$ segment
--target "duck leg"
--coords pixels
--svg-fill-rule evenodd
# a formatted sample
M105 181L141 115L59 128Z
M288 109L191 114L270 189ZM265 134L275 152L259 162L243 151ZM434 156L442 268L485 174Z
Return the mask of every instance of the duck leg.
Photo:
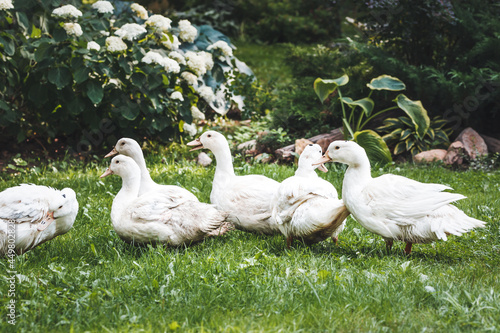
M412 243L408 242L407 241L405 249L405 252L408 256L411 252L412 246Z
M390 240L385 239L387 240L385 240L386 244L386 249L389 253L391 251L393 244L393 240L388 239Z
M289 250L293 242L293 236L289 236L286 240L287 244L287 247Z
M338 242L338 237L332 237L333 242L334 240L335 245L339 245L337 244Z

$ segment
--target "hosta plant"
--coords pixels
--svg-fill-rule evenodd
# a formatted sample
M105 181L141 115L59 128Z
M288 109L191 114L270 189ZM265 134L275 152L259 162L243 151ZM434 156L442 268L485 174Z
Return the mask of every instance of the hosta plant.
M413 157L420 152L440 148L446 149L450 145L449 136L452 132L452 128L444 128L447 121L438 116L431 120L428 129L423 134L419 132L414 123L408 116L402 116L397 118L388 118L384 120L383 125L377 128L376 130L383 133L388 133L381 137L389 147L393 147L393 154L398 155L409 151Z
M371 80L367 85L370 91L367 97L355 100L350 97L343 96L340 87L345 85L349 82L349 78L346 74L341 77L336 79L324 80L318 77L314 83L314 89L318 97L323 104L326 100L330 107L335 107L336 102L340 103L342 111L342 117L345 139L350 139L355 141L365 149L371 161L386 163L392 160L391 153L386 143L378 133L370 129L364 129L369 122L376 117L388 111L396 109L400 109L406 113L419 135L422 136L427 132L430 122L426 111L423 107L420 101L415 101L411 100L403 94L398 94L394 100L395 105L375 111L374 101L370 98L373 92L382 90L389 91L400 91L406 88L405 84L397 78L387 75L382 75Z

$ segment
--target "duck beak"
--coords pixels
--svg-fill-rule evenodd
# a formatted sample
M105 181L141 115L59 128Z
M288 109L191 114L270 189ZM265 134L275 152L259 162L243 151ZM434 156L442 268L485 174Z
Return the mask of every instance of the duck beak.
M113 170L112 172L108 167L105 172L99 177L102 178L103 178L109 175L112 175L113 174Z
M114 147L113 150L109 152L109 153L104 156L104 158L107 158L115 155L119 153L117 151Z
M54 216L54 212L50 212L48 213L47 213L43 220L39 223L37 229L38 231L42 231L46 229L55 219Z
M322 156L323 157L312 164L315 165L320 165L320 167L317 168L321 170L321 166L321 165L327 162L331 162L332 161L330 157L326 154Z
M200 138L196 138L198 139L192 141L186 144L189 146L194 146L194 148L190 149L190 151L194 151L196 150L203 149L204 147L200 140Z
M323 172L328 172L328 170L325 166L324 164L320 164L318 168L317 169Z

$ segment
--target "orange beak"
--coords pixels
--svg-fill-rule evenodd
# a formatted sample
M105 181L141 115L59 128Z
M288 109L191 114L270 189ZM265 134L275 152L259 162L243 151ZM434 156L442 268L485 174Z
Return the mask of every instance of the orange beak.
M193 151L197 150L205 148L204 147L200 140L200 138L198 138L186 144L189 146L193 146L195 147L189 150L191 151Z
M103 178L109 175L112 175L113 174L113 170L112 172L108 167L105 172L99 177L102 178Z
M114 147L113 150L109 152L109 153L104 156L104 158L107 158L115 155L119 153L117 151Z
M39 223L37 229L38 231L42 231L46 229L55 219L54 216L54 212L50 212L48 213L47 213L43 220Z
M323 172L328 172L328 170L325 166L324 164L320 164L318 168L317 169Z
M332 161L330 157L326 154L324 154L321 159L320 159L313 163L313 165L319 165L323 164L327 162L331 162ZM317 168L321 170L321 165L320 167Z

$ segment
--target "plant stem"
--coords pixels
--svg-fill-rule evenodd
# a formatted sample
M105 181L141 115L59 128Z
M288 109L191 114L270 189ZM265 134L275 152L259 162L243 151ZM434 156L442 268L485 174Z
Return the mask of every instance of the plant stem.
M347 120L346 113L343 101L342 100L342 96L341 92L339 88L337 88L337 90L339 95L339 99L341 103L341 107L342 109L344 122L348 122ZM348 136L346 131L344 131L344 139L347 140Z
M385 112L395 109L399 108L399 106L394 106L382 110L374 114L368 118L361 124L361 128L362 128L371 120L377 116Z

